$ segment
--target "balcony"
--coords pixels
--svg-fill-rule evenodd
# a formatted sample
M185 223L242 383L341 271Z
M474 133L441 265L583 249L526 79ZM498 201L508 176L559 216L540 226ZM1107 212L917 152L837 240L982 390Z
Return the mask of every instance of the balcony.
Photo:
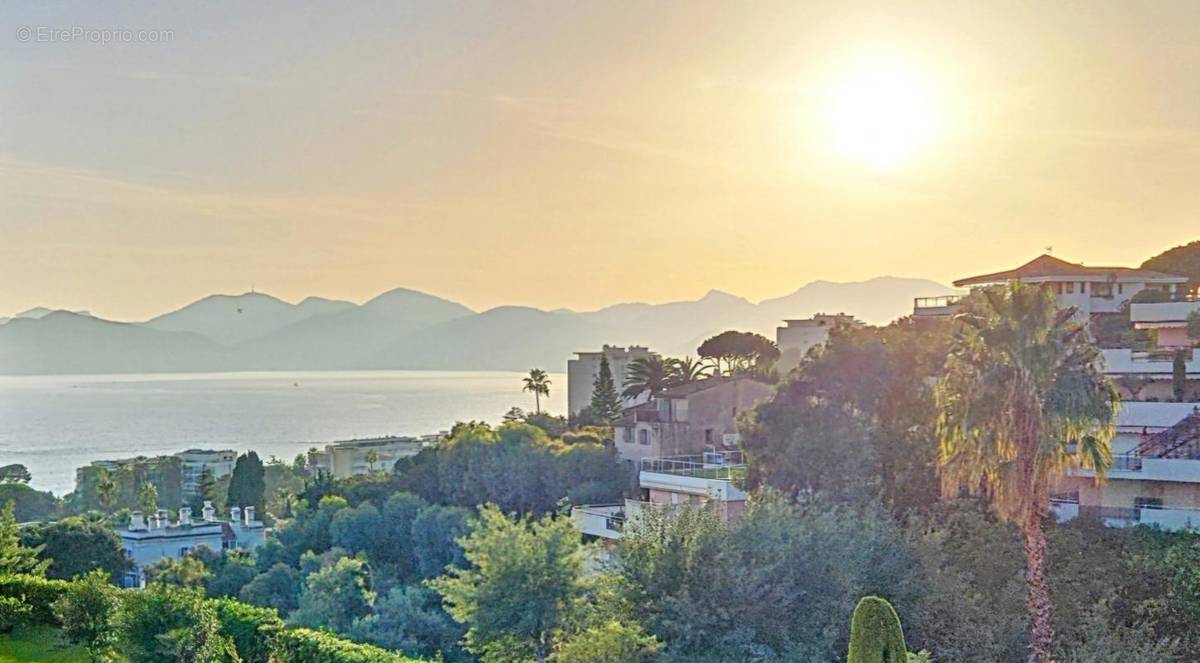
M958 306L963 299L963 295L948 295L950 296L927 297L914 298L913 315L919 317L929 317L950 316L957 312Z
M1141 375L1155 377L1170 378L1173 370L1174 350L1170 349L1143 351L1137 351L1125 348L1102 350L1104 372L1109 375ZM1185 353L1186 371L1191 378L1200 377L1200 353L1188 349Z
M1097 506L1080 506L1078 502L1067 499L1051 499L1051 511L1058 523L1068 521L1080 516L1098 519L1111 527L1119 527L1145 525L1171 531L1200 529L1200 508L1189 507L1148 505L1129 507Z
M641 459L639 478L641 488L697 496L720 501L734 501L745 500L747 495L739 486L745 478L746 468L741 451L712 451L701 454Z

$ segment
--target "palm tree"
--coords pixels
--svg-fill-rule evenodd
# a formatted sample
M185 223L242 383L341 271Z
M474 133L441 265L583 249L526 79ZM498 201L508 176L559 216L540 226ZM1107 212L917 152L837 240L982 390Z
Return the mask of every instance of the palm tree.
M1074 308L1058 309L1051 292L1038 286L1015 283L984 291L970 298L957 320L961 321L943 377L937 388L939 455L944 491L949 495L983 489L1003 519L1015 522L1023 533L1030 632L1030 662L1050 662L1052 638L1051 603L1046 584L1046 542L1042 524L1049 511L1050 482L1071 467L1091 468L1099 478L1111 463L1110 444L1119 397L1112 383L1096 369L1098 350L1088 341L1082 326L1073 320Z
M98 503L102 510L106 512L111 511L116 501L119 486L107 470L102 469L97 472L96 483L96 490Z
M535 397L535 412L540 414L540 397L543 396L549 397L550 392L549 388L552 383L547 374L544 370L535 368L530 370L529 375L523 379L524 384L523 391L528 391L534 393Z
M628 365L627 374L623 384L622 396L631 399L637 398L642 394L648 392L651 398L666 389L674 385L673 379L674 369L673 360L665 359L658 355L649 355L635 359Z
M690 356L686 356L682 359L672 359L672 379L673 385L688 384L711 376L715 366L706 361L694 359Z
M369 471L373 474L375 470L375 465L380 459L379 454L377 450L372 449L367 451L365 455L365 459L369 466Z

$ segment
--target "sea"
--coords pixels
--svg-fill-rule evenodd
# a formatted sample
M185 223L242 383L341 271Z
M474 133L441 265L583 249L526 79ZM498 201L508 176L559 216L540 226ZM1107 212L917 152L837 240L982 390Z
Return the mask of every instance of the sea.
M333 441L393 435L426 435L448 430L456 421L481 420L496 423L513 406L534 410L534 395L522 391L522 373L450 371L316 371L183 374L136 374L68 376L0 376L0 466L19 462L30 469L33 487L62 495L73 490L75 469L94 460L170 454L192 448L255 450L264 460L274 456L290 462L297 454ZM551 374L551 397L542 399L542 409L556 414L566 411L566 374Z

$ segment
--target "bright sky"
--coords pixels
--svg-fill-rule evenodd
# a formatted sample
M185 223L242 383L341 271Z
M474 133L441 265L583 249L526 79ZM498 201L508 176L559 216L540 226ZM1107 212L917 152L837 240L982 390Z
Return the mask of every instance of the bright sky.
M1200 2L817 3L813 2L437 2L223 3L13 3L0 15L0 316L37 305L80 309L119 319L140 319L214 292L264 291L294 300L310 294L361 300L398 285L421 289L479 308L509 304L588 309L620 301L695 298L714 286L754 299L782 295L813 279L855 280L888 273L944 280L1016 266L1053 245L1057 256L1093 264L1131 264L1200 235ZM89 37L52 41L48 29L132 30L131 43L96 43ZM167 43L139 42L142 30L171 31Z

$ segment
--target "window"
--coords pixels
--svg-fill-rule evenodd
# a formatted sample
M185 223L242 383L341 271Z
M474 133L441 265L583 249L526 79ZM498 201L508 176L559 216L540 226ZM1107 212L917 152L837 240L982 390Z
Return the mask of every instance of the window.
M1163 500L1160 498L1155 498L1137 497L1134 501L1135 508L1142 509L1161 509L1163 506Z
M639 444L644 445L649 445L649 431L645 429L638 430L638 440Z
M1117 293L1119 294L1123 294L1123 284L1119 283L1117 285Z
M705 429L704 434L704 438L705 444L712 444L712 433L713 433L712 429Z
M1064 284L1064 292L1067 294L1073 294L1074 290L1075 282L1067 282Z
M190 546L184 546L179 549L179 557L183 557L187 555L192 549Z
M633 444L633 432L632 428L627 427L622 429L623 431L623 442L627 444Z

